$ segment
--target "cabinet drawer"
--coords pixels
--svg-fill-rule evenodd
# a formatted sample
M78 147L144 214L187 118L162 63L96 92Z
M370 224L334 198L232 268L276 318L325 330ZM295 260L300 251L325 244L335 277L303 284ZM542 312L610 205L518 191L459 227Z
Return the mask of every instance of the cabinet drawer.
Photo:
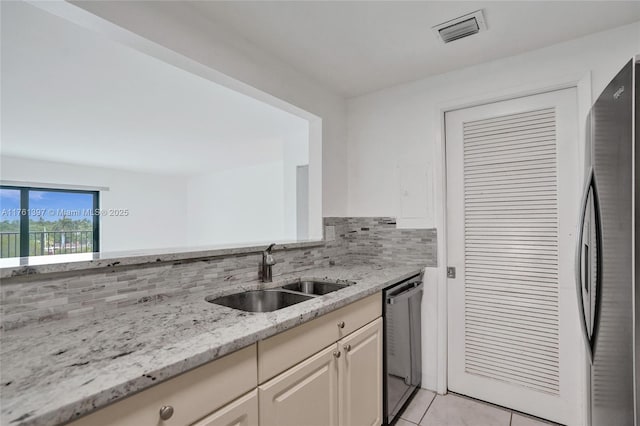
M181 426L188 425L253 389L257 386L257 373L256 346L255 344L197 368L100 410L71 423L72 426L102 426L107 425L130 426ZM175 411L168 420L160 421L159 411L162 406L171 406Z
M381 293L377 293L366 298L351 304L341 309L342 312L340 320L344 322L344 328L338 328L339 334L338 339L343 338L377 318L381 317L382 313L382 300Z
M255 389L248 394L232 402L201 420L191 426L258 426L258 391Z
M381 293L373 295L274 336L258 342L258 383L263 383L273 377L337 341L341 338L381 316Z

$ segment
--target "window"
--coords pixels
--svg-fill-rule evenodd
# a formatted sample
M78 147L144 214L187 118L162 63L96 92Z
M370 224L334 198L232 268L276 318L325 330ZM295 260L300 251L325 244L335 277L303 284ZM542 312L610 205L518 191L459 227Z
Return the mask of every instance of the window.
M99 215L98 192L89 191L9 186L2 185L0 189L0 258L50 255L95 252L99 251Z

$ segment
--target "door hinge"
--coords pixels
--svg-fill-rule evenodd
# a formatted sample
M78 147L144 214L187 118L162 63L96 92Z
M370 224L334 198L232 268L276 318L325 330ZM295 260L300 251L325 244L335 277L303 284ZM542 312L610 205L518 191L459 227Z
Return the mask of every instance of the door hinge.
M456 268L454 267L447 267L447 278L456 278Z

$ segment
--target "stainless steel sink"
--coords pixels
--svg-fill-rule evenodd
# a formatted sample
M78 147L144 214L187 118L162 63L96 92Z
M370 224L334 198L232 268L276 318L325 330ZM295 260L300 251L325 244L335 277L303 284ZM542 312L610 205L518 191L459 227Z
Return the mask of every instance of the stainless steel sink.
M299 279L296 281L277 288L262 290L255 290L242 292L220 297L208 296L204 298L207 302L216 304L239 310L250 312L269 312L281 309L332 292L339 290L355 283L348 281L337 282Z
M296 282L282 286L281 288L288 290L309 294L318 295L322 295L339 290L348 286L350 284L344 283L339 283L318 281L308 280L301 280Z
M255 290L242 292L216 298L209 296L205 298L206 301L212 303L240 310L251 312L269 312L284 308L314 298L304 294L298 294L286 291L278 290Z

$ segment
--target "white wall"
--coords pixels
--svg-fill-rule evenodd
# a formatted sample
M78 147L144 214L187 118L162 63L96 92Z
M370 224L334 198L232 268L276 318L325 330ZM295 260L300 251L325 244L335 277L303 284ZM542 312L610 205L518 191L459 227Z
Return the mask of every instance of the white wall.
M284 209L283 213L284 221L284 235L291 239L305 239L303 236L297 237L297 167L303 165L309 165L309 145L308 141L309 137L308 128L304 131L287 135L284 139L282 149L283 166L282 175L284 189L283 194ZM318 223L314 222L313 227L317 231ZM318 237L322 238L322 232L320 229Z
M292 234L287 234L285 207L284 162L276 162L257 166L237 168L191 177L188 182L187 227L189 247L216 244L228 244L253 242L262 243L291 240L295 240L295 226ZM295 211L295 188L291 202Z
M187 202L185 177L133 172L120 170L10 157L2 155L0 159L0 180L4 181L9 180L30 183L40 183L98 187L106 187L110 190L100 192L100 208L128 209L130 213L127 217L109 216L101 216L100 221L101 232L100 245L103 252L182 247L187 246L186 209Z
M440 208L443 204L442 186L444 169L441 163L439 110L442 105L454 103L456 99L491 97L497 92L520 91L523 85L547 85L548 81L577 75L584 76L591 74L593 100L623 65L635 54L640 53L640 22L630 25L515 56L398 86L348 100L348 216L398 216L399 226L413 226L436 227ZM427 271L427 280L423 302L423 372L423 386L434 389L437 383L438 323L439 319L438 304L438 287L443 268L442 241L439 242L438 269ZM423 188L403 188L400 169L407 166L413 176L425 176L427 181ZM402 218L402 205L411 203L411 199L402 201L403 197L413 197L417 206L426 197L426 206L421 217ZM439 240L443 234L442 229L438 229ZM583 127L585 116L579 118Z
M349 194L347 211L349 216L383 215L400 216L400 178L397 166L421 164L425 172L432 175L435 139L440 125L437 121L436 108L446 102L485 94L490 98L493 92L573 74L591 74L594 99L626 61L634 54L640 53L640 22L631 25L527 53L398 86L348 100L348 120ZM424 223L425 228L435 226L433 209L435 205L431 199L430 211L425 211L424 216L430 219ZM437 182L442 176L433 176Z
M347 204L346 103L344 99L288 65L251 44L241 37L207 20L179 2L100 2L72 1L77 5L103 18L214 69L312 113L322 118L322 160L323 216L342 216L346 214ZM315 175L310 164L311 186ZM313 159L316 152L311 152Z

